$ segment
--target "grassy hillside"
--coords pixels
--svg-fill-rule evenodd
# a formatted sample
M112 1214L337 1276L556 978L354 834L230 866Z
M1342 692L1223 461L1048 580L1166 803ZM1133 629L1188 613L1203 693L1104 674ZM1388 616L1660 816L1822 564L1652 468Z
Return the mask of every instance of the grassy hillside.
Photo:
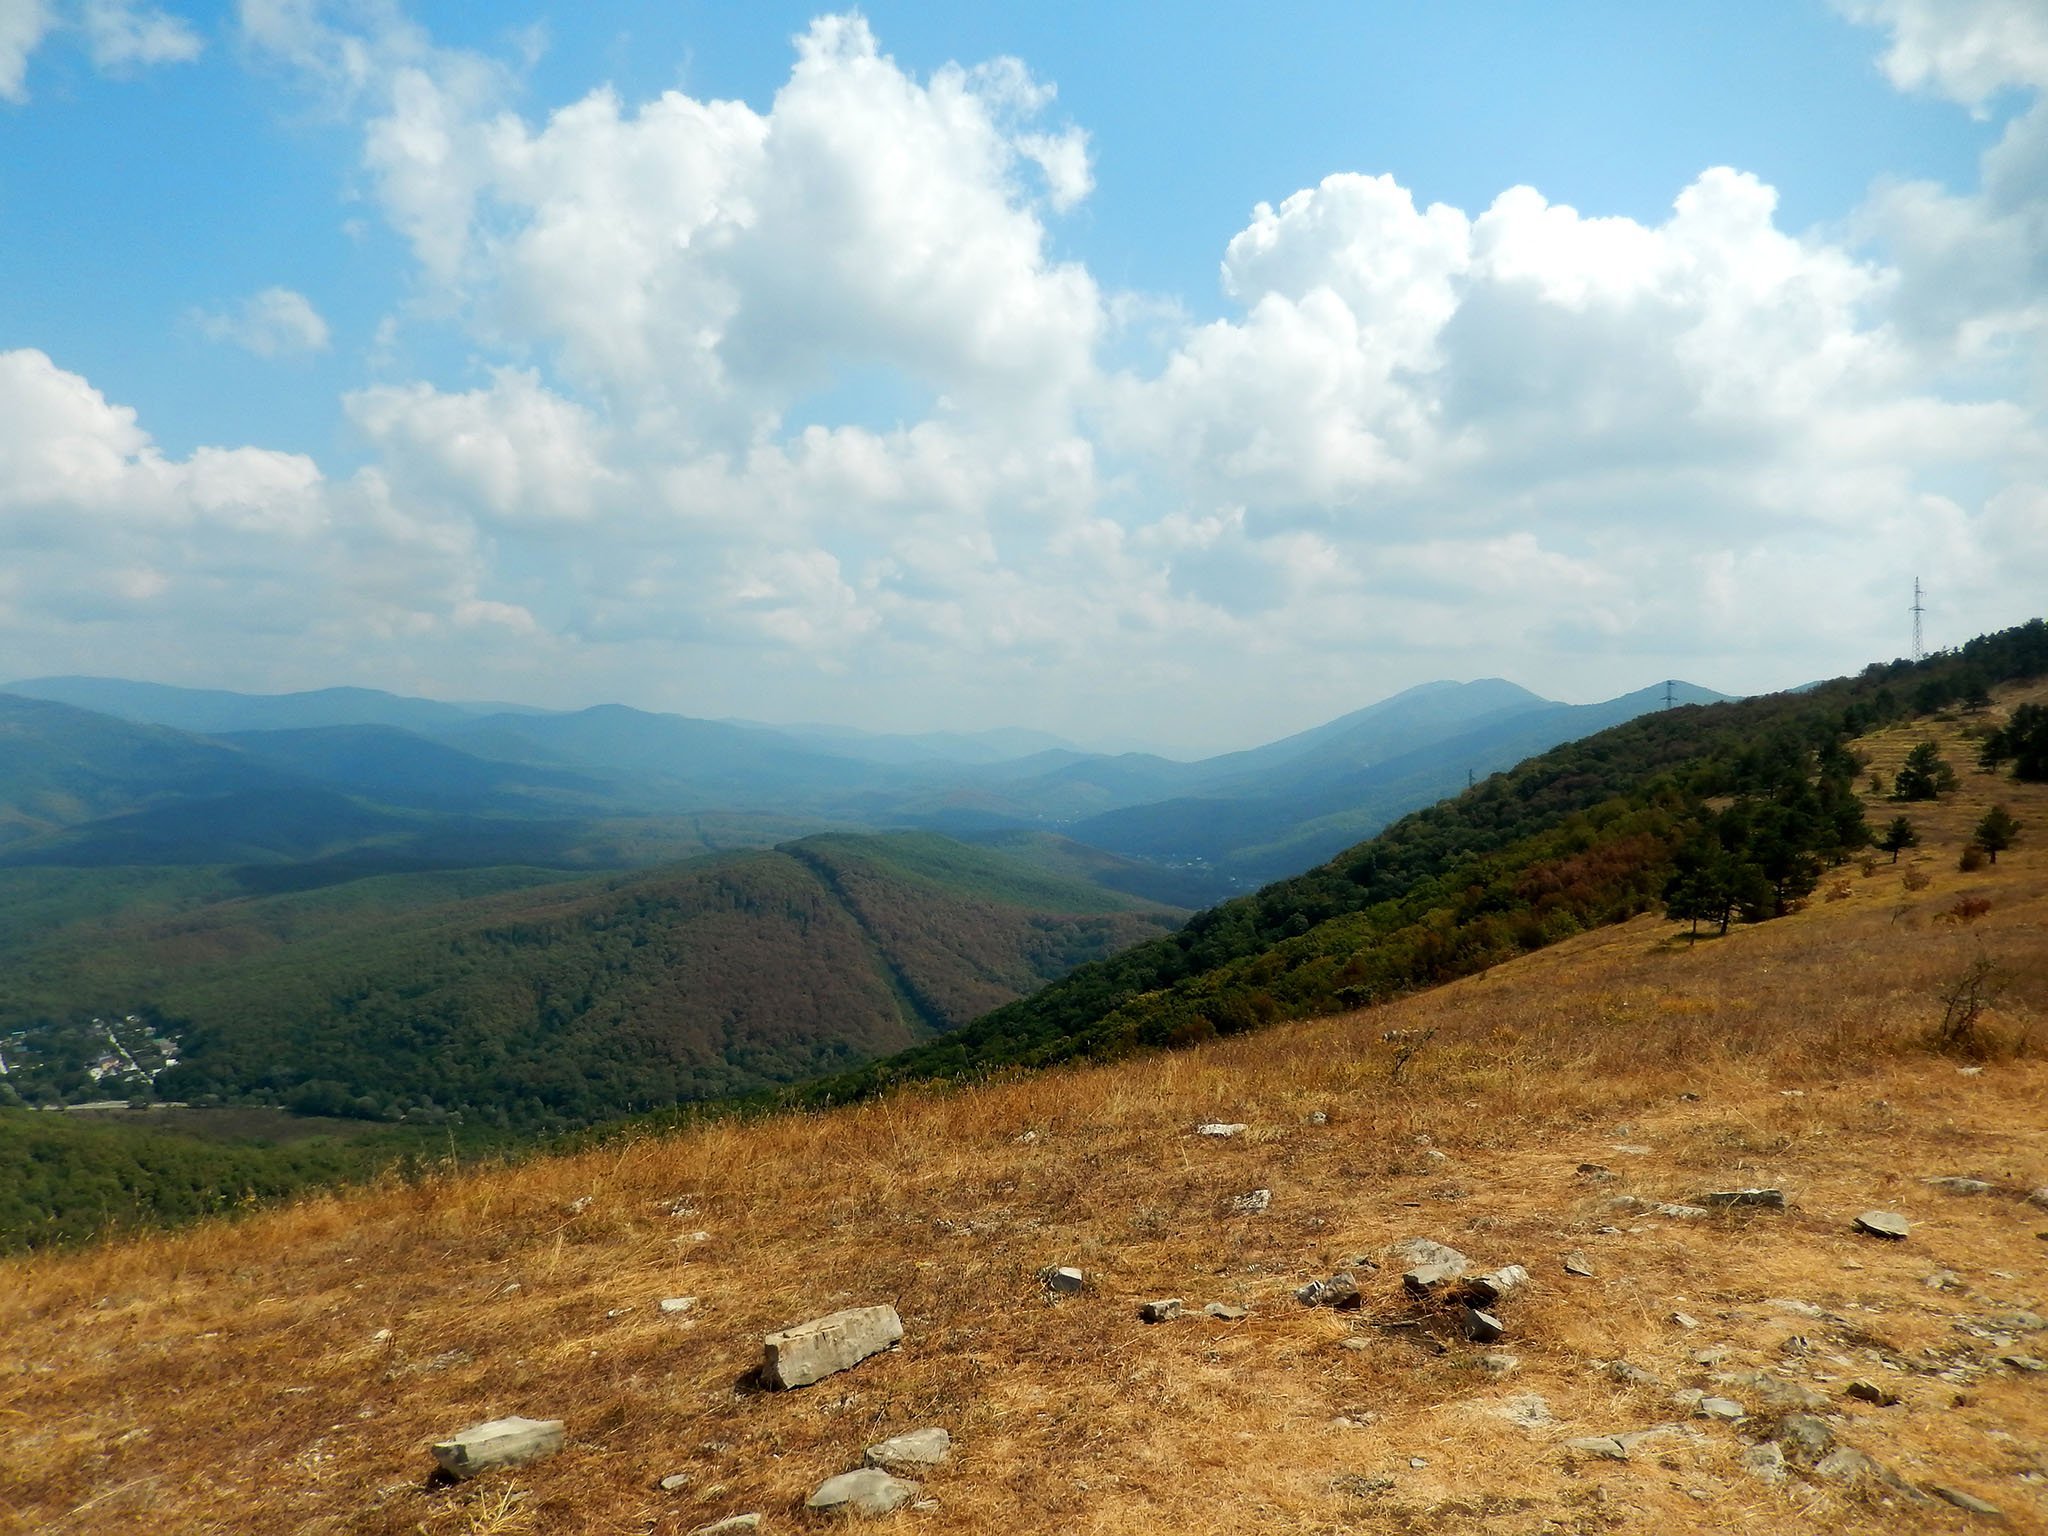
M2048 624L2038 620L1920 664L1899 662L1800 693L1657 712L1544 753L1449 800L1409 816L1319 868L1201 913L1173 935L1123 952L904 1057L813 1088L815 1100L861 1094L889 1082L1178 1044L1370 1002L1475 972L1579 931L1659 907L1682 848L1745 819L1758 844L1791 841L1794 865L1818 869L1855 851L1856 839L1834 836L1831 817L1863 818L1851 792L1863 773L1845 744L1866 730L1960 701L1992 684L2048 676Z
M245 1220L0 1266L0 1329L19 1368L0 1379L0 1516L30 1531L347 1532L354 1536L678 1532L749 1510L771 1531L808 1528L803 1499L884 1435L942 1424L956 1450L925 1482L937 1505L893 1524L957 1532L1608 1532L1952 1533L1997 1527L1942 1500L1937 1486L1991 1503L2011 1530L2042 1530L2048 1399L2014 1356L2040 1357L2036 1186L2047 1185L2048 788L1967 772L1897 866L1850 867L1799 911L1695 946L1654 913L1583 933L1435 990L1189 1049L611 1142L585 1154L322 1197ZM845 1306L889 1302L904 1316L903 1347L801 1393L752 1391L762 1333ZM1505 1338L1468 1343L1450 1312L1405 1296L1395 1244L1417 1236L1455 1245L1481 1267L1523 1263L1532 1281L1498 1308ZM507 1412L566 1419L561 1455L462 1485L429 1480L428 1442ZM1933 1050L1945 995L1981 955L2000 986L1967 1055ZM1745 1185L1781 1187L1789 1207L1671 1218L1615 1200L1678 1201ZM1995 868L1960 873L1962 843L1995 796L2027 825ZM1340 1268L1358 1277L1357 1310L1303 1306L1295 1290ZM1901 1243L1858 1235L1852 1218L1875 1206L1911 1219ZM1038 1275L1070 1263L1088 1275L1080 1295L1051 1303ZM1641 1434L1623 1461L1574 1450L1574 1439ZM1681 1390L1731 1399L1739 1422L1692 1416ZM1902 726L1859 747L1901 761L1920 729ZM1175 1295L1191 1315L1148 1328L1138 1303ZM1799 1435L1855 1452L1825 1475ZM1992 1192L1958 1198L1924 1180L1978 1177ZM1227 1142L1191 1134L1219 1119L1249 1127ZM1850 1395L1861 1379L1900 1399L1889 1408ZM1238 1215L1233 1199L1266 1188L1268 1210ZM1209 1300L1247 1308L1236 1322L1202 1316ZM1777 1481L1753 1472L1782 1441ZM1936 727L1959 750L1966 718Z
M922 833L886 837L822 837L643 872L565 883L533 869L390 877L265 898L213 900L167 876L157 913L129 922L97 912L52 872L18 892L23 906L80 913L57 939L16 952L0 1007L0 1035L65 1019L146 1011L180 1041L182 1060L156 1083L165 1097L277 1101L313 1112L413 1118L453 1111L528 1131L585 1122L686 1100L744 1093L838 1069L927 1039L1069 970L1171 926L1179 915L1080 880Z

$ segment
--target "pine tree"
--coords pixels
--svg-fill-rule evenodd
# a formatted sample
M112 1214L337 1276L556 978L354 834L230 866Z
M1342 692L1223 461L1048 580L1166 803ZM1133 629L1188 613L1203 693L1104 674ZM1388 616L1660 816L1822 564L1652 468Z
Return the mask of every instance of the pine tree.
M1994 805L1977 826L1975 833L1976 844L1986 852L1995 866L1999 852L2012 847L2022 825L2001 805Z
M1891 853L1892 863L1896 864L1900 851L1919 845L1919 836L1910 818L1901 815L1894 818L1878 841L1877 847Z

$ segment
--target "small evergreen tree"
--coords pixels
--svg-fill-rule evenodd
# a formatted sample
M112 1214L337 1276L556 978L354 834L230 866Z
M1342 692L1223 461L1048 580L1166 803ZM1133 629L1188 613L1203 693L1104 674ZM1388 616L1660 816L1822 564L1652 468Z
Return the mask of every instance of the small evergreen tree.
M1996 865L1998 853L2013 846L2022 825L2001 804L1993 806L1980 822L1975 830L1975 843L1989 855L1992 864Z
M1896 865L1900 851L1919 845L1919 836L1910 818L1902 815L1895 817L1878 840L1877 846L1893 855L1890 861Z
M1894 798L1903 801L1932 800L1955 787L1957 781L1953 768L1940 755L1937 743L1925 740L1911 751L1894 781Z

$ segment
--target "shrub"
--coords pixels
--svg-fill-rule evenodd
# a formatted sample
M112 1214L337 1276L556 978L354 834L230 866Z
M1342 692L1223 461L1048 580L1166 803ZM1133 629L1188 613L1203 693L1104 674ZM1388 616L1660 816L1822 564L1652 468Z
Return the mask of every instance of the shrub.
M1978 897L1959 897L1943 916L1950 921L1967 924L1989 913L1992 904L1988 898Z
M1902 877L1902 884L1907 891L1916 892L1926 889L1932 882L1931 877L1925 871L1915 868L1907 868Z
M1981 846L1973 843L1965 847L1958 859L1958 869L1966 873L1973 873L1984 869L1989 862L1986 852Z

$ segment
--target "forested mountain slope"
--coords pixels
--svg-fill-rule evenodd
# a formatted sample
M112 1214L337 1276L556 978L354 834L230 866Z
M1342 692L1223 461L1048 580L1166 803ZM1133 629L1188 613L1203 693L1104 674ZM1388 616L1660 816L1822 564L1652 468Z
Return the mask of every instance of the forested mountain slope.
M1410 815L1316 869L1200 913L1177 932L1090 966L931 1045L809 1091L813 1101L867 1092L890 1081L1096 1056L1238 1032L1273 1020L1360 1006L1473 972L1576 932L1660 906L1683 855L1725 871L1731 893L1724 910L1769 917L1811 889L1821 870L1866 846L1873 834L1855 794L1863 771L1845 744L1869 728L1984 696L1991 685L2048 675L2048 622L2036 620L1918 663L1896 662L1796 693L1659 711L1544 753L1445 802Z

